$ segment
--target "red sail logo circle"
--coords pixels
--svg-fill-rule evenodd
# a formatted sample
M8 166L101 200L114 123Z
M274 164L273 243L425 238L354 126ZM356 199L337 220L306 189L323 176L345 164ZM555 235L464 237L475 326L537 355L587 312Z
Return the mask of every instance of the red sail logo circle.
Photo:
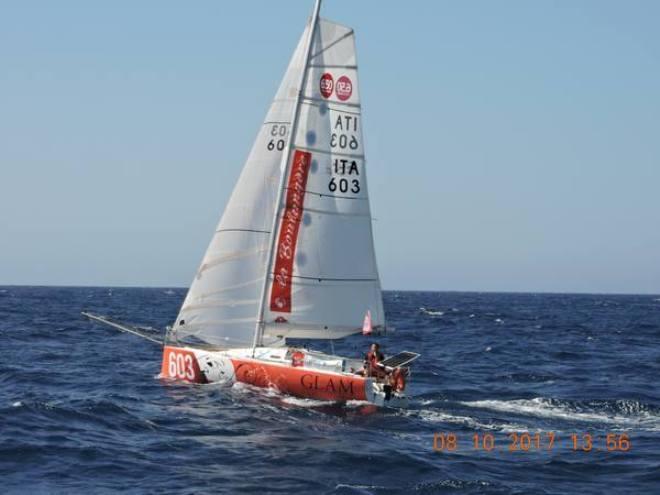
M320 92L323 97L327 99L331 96L334 88L334 81L332 75L329 73L324 73L321 77L319 83Z
M342 101L346 101L351 97L352 93L352 83L350 79L346 76L342 76L337 80L336 87L336 94L338 99Z

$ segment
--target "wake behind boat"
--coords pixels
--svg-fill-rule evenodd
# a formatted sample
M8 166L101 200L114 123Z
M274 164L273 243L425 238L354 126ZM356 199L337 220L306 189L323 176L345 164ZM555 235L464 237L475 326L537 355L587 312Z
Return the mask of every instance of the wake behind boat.
M362 121L354 31L350 28L319 17L319 0L294 52L286 72L176 320L165 337L161 376L191 382L238 381L261 387L271 387L295 396L334 401L365 400L378 405L406 406L405 386L410 364L419 355L407 351L384 361L378 356L364 367L363 361L287 346L287 339L340 339L360 332L376 334L387 331L380 282L375 258L362 133Z

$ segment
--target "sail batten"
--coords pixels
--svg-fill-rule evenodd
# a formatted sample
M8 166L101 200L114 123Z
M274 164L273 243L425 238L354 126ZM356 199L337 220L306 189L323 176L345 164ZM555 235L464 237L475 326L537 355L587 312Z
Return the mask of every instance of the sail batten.
M375 278L318 278L309 276L297 275L292 275L295 284L295 280L305 280L318 281L319 283L336 282L359 283L365 282L366 283L373 283L379 280Z

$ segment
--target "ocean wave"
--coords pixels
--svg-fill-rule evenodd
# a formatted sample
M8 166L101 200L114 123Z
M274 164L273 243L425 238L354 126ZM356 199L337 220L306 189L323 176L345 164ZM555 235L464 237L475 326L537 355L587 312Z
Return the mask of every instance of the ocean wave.
M654 352L660 295L618 296L386 292L385 309L390 323L400 329L395 335L382 336L381 344L389 351L409 349L424 355L412 366L410 409L377 408L356 400L343 404L287 397L277 392L244 385L197 385L149 379L160 369L161 351L124 335L114 336L78 317L82 308L161 328L172 322L184 290L116 288L79 288L0 287L0 304L3 353L0 363L0 414L4 493L70 493L121 490L130 485L137 492L188 493L257 491L348 494L439 493L570 493L575 491L657 493L660 428L660 401L657 390L658 363ZM495 455L467 448L448 456L433 451L433 432L454 432L466 446L479 431L492 434L503 447L510 432L555 432L566 440L569 433L591 432L603 442L607 432L627 432L634 447L627 453ZM334 343L339 355L358 356L371 341L358 334ZM327 351L330 343L317 341L313 345Z
M419 310L422 313L429 316L440 316L444 315L444 312L438 310L428 309L424 307L420 307Z
M637 401L620 400L616 401L592 401L587 403L567 401L539 397L531 399L463 401L459 403L471 407L511 413L539 418L598 423L618 426L622 429L638 428L650 431L660 431L660 414L652 408Z
M503 422L487 422L481 421L474 417L458 415L437 409L421 409L419 410L404 410L400 413L405 417L416 418L426 422L458 424L470 429L507 432L525 430L530 429L529 426L518 424Z
M327 406L330 402L326 401L312 399L304 398L293 397L295 396L282 395L282 402L286 404L298 407L305 408L314 408L318 407Z

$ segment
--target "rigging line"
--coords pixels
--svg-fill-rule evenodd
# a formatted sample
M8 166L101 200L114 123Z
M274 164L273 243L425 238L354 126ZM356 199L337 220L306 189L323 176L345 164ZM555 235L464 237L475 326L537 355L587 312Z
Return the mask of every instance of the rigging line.
M311 60L315 58L334 46L345 39L353 35L354 33L353 29L350 29L349 31L342 36L330 43L324 47L318 52L310 56L309 60Z
M164 341L157 339L146 334L144 330L134 326L116 321L112 318L83 311L81 314L89 319L109 326L122 332L131 334L160 345L163 345Z

